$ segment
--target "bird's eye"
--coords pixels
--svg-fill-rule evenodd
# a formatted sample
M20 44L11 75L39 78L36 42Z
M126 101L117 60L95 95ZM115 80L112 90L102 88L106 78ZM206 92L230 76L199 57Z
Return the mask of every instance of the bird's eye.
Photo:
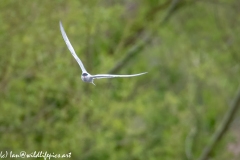
M86 73L81 74L84 76L85 76L89 75Z

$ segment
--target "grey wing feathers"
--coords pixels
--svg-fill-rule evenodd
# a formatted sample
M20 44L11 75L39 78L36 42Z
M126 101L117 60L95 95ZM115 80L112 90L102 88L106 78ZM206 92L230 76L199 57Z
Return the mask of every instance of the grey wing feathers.
M60 30L63 38L68 48L75 59L78 63L82 71L83 72L87 72L82 62L78 57L75 52L75 51L70 42L66 34L62 25L61 20L60 23Z
M148 73L146 72L142 73L129 75L119 75L105 74L101 74L93 75L92 78L94 79L109 78L117 78L117 77L121 78L122 76L122 78L131 77L139 76Z

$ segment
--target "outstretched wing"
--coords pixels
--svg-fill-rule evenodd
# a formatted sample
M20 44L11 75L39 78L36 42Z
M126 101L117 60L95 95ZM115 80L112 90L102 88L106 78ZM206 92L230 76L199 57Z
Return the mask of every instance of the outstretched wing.
M87 72L82 62L78 57L75 52L75 51L70 42L66 34L62 25L61 20L60 23L60 30L63 38L68 48L75 59L78 63L82 71L83 72Z
M133 77L142 75L148 73L146 72L142 73L129 75L118 75L106 74L102 74L92 75L93 80L94 79L109 78L120 78Z

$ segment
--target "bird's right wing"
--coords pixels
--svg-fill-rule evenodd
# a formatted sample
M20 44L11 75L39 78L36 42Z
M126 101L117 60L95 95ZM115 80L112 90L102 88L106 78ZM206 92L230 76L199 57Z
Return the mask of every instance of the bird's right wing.
M109 78L122 78L133 77L142 75L148 73L146 72L137 74L125 75L118 75L106 74L102 74L92 75L93 80L94 79Z
M75 52L75 51L70 42L66 34L62 25L61 20L60 23L60 30L63 38L68 48L75 59L78 63L82 71L83 72L87 72L82 62L78 57Z

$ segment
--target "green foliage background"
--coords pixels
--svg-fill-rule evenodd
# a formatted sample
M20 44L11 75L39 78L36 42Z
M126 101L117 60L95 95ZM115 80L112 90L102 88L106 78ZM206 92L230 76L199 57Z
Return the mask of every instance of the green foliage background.
M171 1L163 0L126 0L122 1L110 0L74 0L70 1L26 0L11 0L5 1L1 0L0 5L0 105L1 112L0 121L0 150L18 152L24 150L29 153L36 151L47 151L61 154L71 152L71 159L120 160L124 159L147 160L161 159L166 160L187 159L186 152L190 149L193 159L197 158L222 119L239 85L240 79L240 1L236 0L195 1L191 0L181 1L174 10L170 12ZM124 66L114 74L131 74L148 71L146 75L129 79L104 79L95 81L96 86L82 82L80 78L81 71L63 41L59 28L60 19L74 48L90 73L108 73L129 51L140 43L148 36L148 40ZM235 140L230 131L211 156L214 159L228 159L239 156L226 149L227 145Z

